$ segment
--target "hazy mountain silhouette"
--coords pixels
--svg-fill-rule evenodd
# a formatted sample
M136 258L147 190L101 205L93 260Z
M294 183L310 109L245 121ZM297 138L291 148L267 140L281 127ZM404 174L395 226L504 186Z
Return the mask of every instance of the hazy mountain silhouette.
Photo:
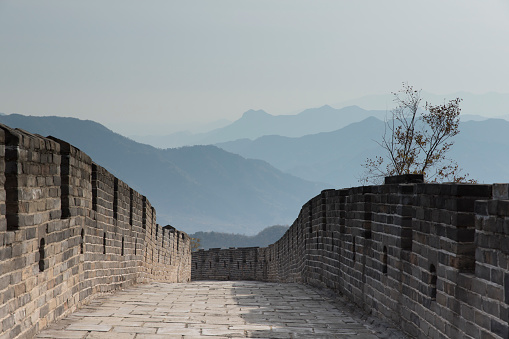
M247 160L238 155L232 154L214 146L199 146L162 150L136 142L120 135L93 121L86 121L73 118L24 116L15 114L0 117L0 123L46 136L51 135L67 141L84 151L96 162L127 183L142 194L147 196L158 212L158 222L162 224L170 223L182 230L189 232L204 231L215 231L254 234L268 225L292 223L301 207L309 198L318 193L323 186L283 173L265 162L258 160Z
M221 128L232 123L232 121L223 119L207 123L190 123L172 124L170 129L166 134L158 135L156 134L144 135L143 134L128 136L132 139L139 142L161 148L177 147L196 144L196 135L204 134L215 129ZM140 129L139 133L146 132Z
M253 141L246 139L218 144L216 145L230 152L239 154L247 158L262 159L285 172L291 173L302 178L316 178L313 180L329 183L331 187L347 187L358 185L357 179L362 171L360 165L366 158L376 152L377 144L372 140L381 138L385 124L377 118L371 117L360 122L351 124L336 131L309 135L297 138L292 138L277 136L264 136Z
M189 235L192 237L200 240L200 244L199 248L205 249L214 248L245 247L265 247L274 243L282 237L289 227L280 225L274 225L276 226L271 226L264 229L257 234L252 236L248 236L240 234L236 234L219 232L198 232Z
M477 179L481 183L509 183L509 158L505 156L509 146L509 141L507 137L509 133L509 121L501 119L490 119L482 121L469 121L460 124L460 132L455 138L456 141L450 153L451 158L456 159L458 163L465 171L469 173L471 178Z
M250 110L244 113L242 117L227 126L210 131L206 133L194 134L187 132L174 133L167 136L157 137L134 137L138 140L143 141L160 148L175 147L186 145L209 144L231 141L243 138L254 139L267 135L277 135L289 137L296 137L323 132L333 131L371 116L375 116L381 119L385 117L387 111L368 111L356 106L345 107L338 110L326 105L321 107L309 109L295 115L271 115L262 110Z
M167 135L144 135L132 136L135 140L161 148L176 147L192 145L215 144L245 138L253 140L266 135L277 135L289 137L299 137L307 135L338 130L352 123L362 121L368 117L373 116L383 120L394 106L394 95L390 94L371 95L338 103L332 106L343 108L337 109L327 105L316 108L307 109L297 114L273 116L262 110L250 110L244 113L240 119L228 124L224 121L216 122L221 127L200 133L187 129L183 129L177 132L173 131ZM509 94L497 93L474 94L466 92L460 92L447 95L438 95L422 91L423 103L427 100L434 104L439 104L447 100L459 97L463 99L461 104L462 112L462 121L481 120L488 118L501 118L509 121Z
M248 158L262 159L270 163L280 170L308 180L326 182L332 187L350 187L359 185L358 179L363 171L361 164L369 157L373 157L382 151L375 141L379 141L384 131L384 122L373 117L332 132L322 133L295 138L276 136L264 136L253 141L246 139L217 144L221 148ZM509 122L501 119L488 119L483 121L468 121L460 123L460 133L454 138L455 144L449 154L451 158L456 160L464 172L469 173L471 178L487 183L500 182L509 182L509 158L503 156L505 151L509 148Z
M461 105L462 115L478 115L486 117L495 117L506 118L509 114L509 93L500 93L490 92L482 94L477 94L466 92L460 92L444 95L433 94L422 90L421 95L423 102L428 101L436 105L458 97L462 99ZM383 109L389 111L394 107L394 95L389 93L387 94L373 95L369 95L358 98L345 101L332 105L338 107L342 107L356 105L365 109Z

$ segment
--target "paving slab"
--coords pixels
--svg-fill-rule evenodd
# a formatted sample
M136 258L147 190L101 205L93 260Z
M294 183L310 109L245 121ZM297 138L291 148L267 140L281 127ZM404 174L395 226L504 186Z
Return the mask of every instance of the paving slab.
M237 281L200 281L180 284L154 283L136 286L110 295L98 298L66 318L52 324L36 336L36 338L124 339L193 338L328 338L376 339L385 335L376 331L371 324L352 312L351 306L306 285Z

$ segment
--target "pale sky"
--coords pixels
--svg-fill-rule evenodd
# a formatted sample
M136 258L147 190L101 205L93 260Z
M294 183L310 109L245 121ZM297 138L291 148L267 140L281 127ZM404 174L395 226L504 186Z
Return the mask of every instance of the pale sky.
M398 90L405 81L430 93L445 94L463 91L480 94L488 92L509 93L509 0L429 0L423 1L381 0L203 0L161 1L103 0L72 1L66 0L0 0L0 112L33 115L60 115L95 120L122 134L161 134L181 123L214 121L220 119L236 120L248 109L262 109L272 114L287 114L308 108L337 103L370 94L383 94Z

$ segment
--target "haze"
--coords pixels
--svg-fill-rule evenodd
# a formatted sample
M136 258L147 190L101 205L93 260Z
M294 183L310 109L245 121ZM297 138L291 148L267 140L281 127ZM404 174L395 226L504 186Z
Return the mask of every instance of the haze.
M507 1L376 1L317 1L285 0L227 1L223 0L205 1L20 1L2 0L0 4L0 113L70 116L97 121L122 134L160 134L173 131L184 124L212 122L221 119L235 120L248 109L263 109L272 114L290 114L306 108L345 102L370 94L385 94L399 89L403 80L434 94L447 94L462 91L479 94L490 92L509 93L509 5Z

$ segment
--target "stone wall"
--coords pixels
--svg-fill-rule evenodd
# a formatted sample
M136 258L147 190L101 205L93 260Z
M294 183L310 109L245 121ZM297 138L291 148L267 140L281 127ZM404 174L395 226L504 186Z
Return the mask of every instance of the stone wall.
M194 252L192 258L192 279L249 279L280 282L298 282L332 289L353 301L366 311L391 322L411 336L419 338L508 338L509 274L509 184L482 185L458 184L398 183L397 177L390 184L337 190L326 190L306 203L294 223L281 239L266 248L220 249Z
M106 170L93 162L89 156L66 142L52 137L46 138L0 124L0 338L31 338L49 323L65 316L99 293L108 292L138 283L153 281L182 282L190 281L190 237L170 226L162 227L156 224L156 214L149 201Z

